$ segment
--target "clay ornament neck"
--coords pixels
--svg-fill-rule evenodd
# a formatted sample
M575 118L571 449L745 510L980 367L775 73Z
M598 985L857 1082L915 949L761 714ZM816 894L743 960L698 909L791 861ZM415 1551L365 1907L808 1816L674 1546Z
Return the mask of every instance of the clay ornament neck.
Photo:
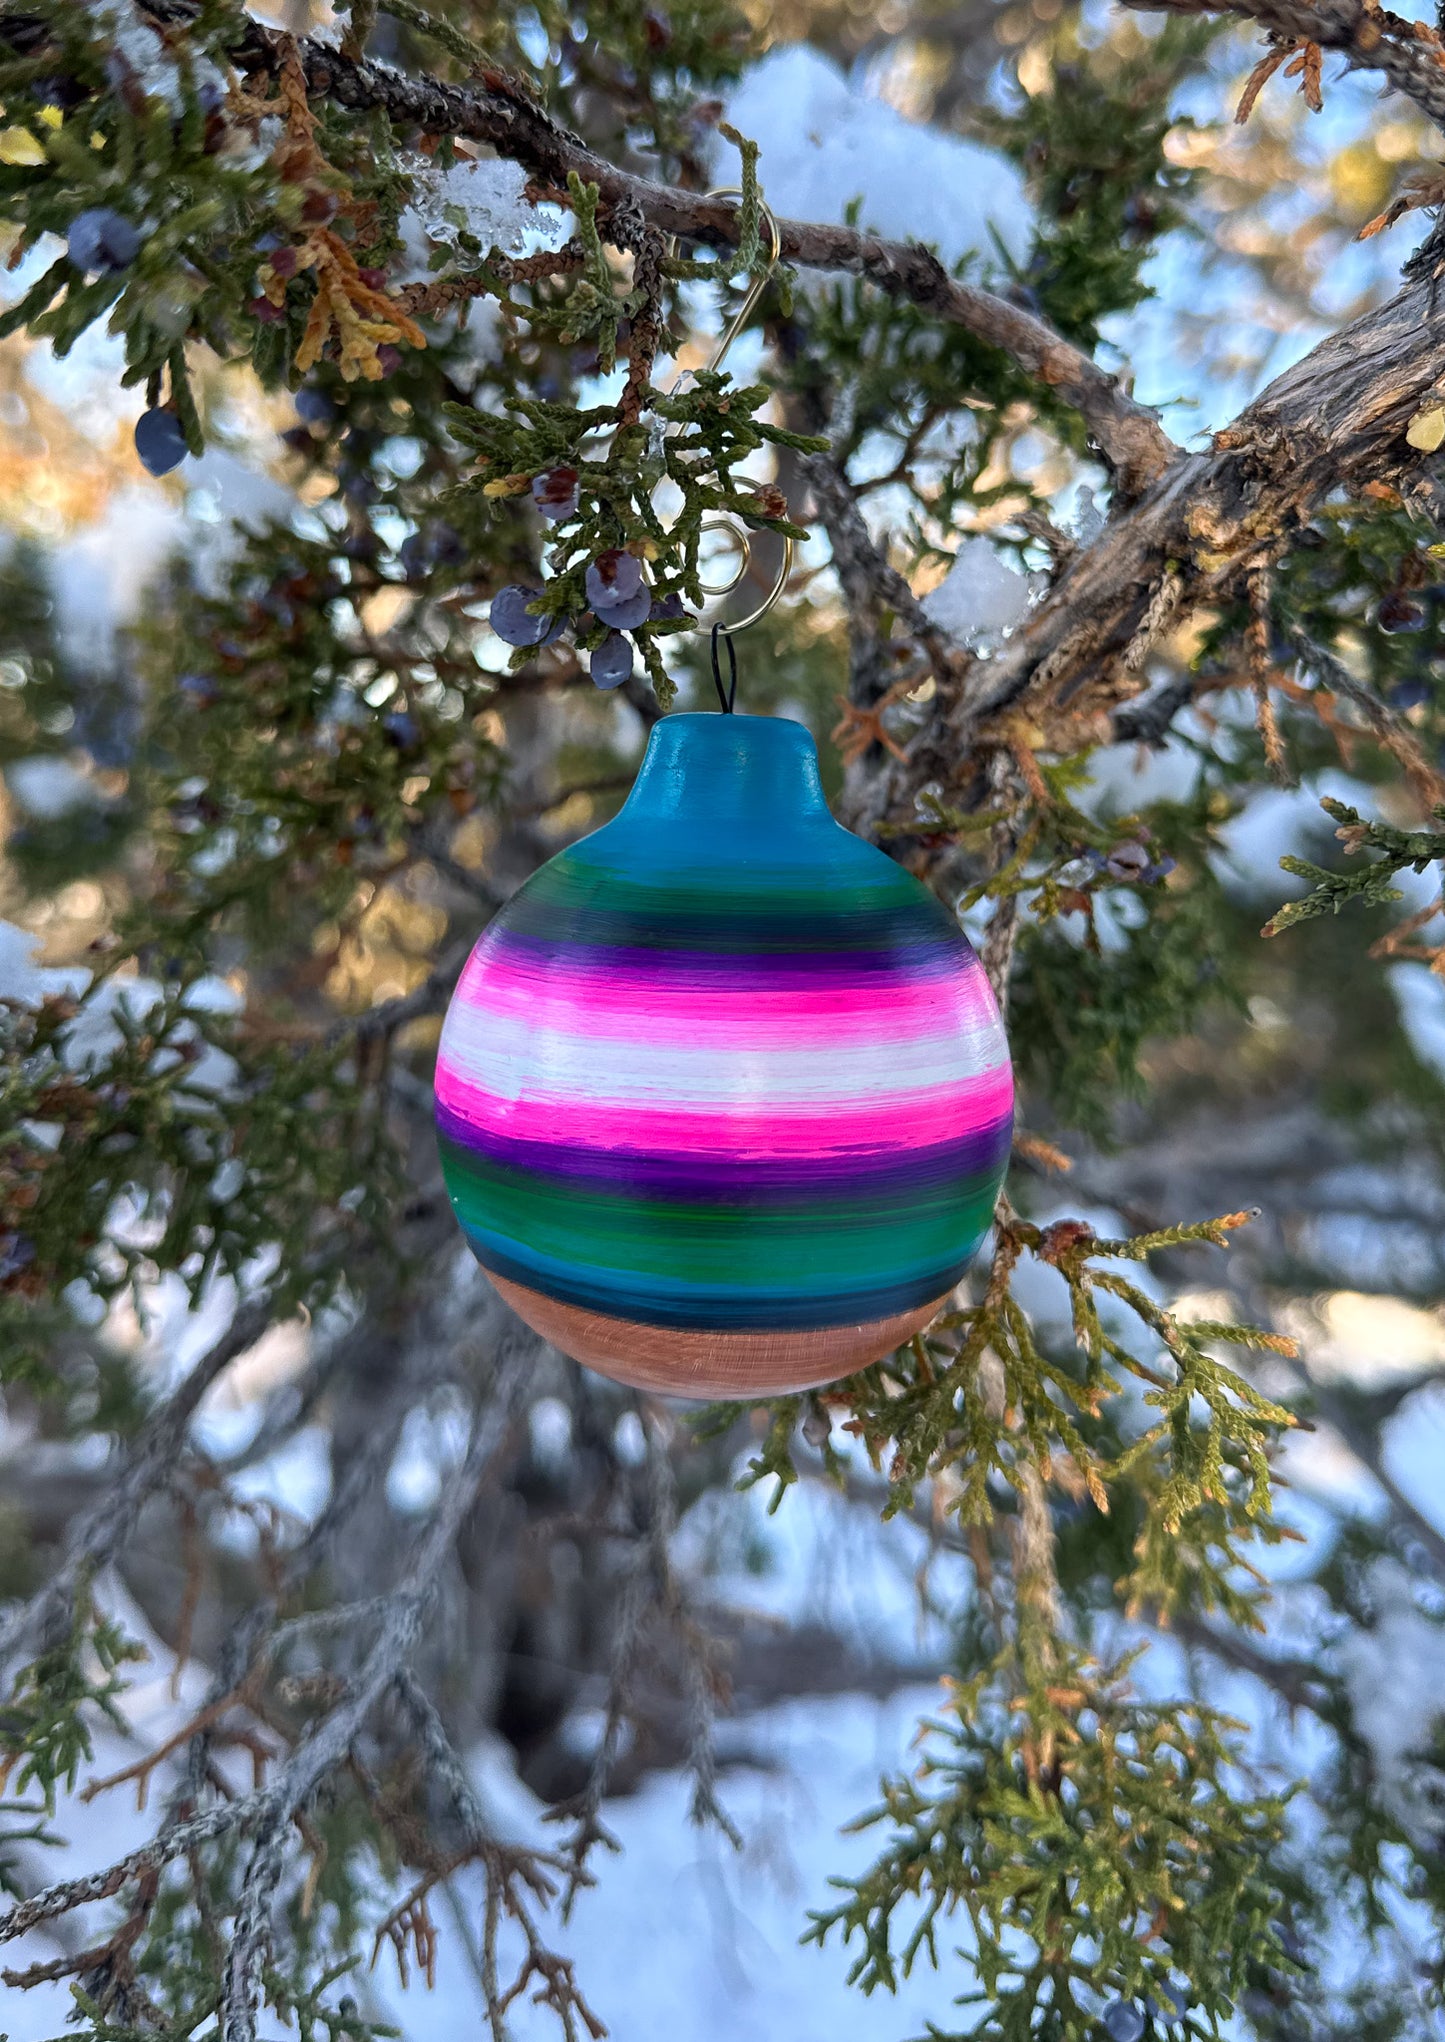
M679 820L747 825L766 819L824 820L835 827L824 796L815 744L806 727L789 719L733 713L679 713L655 724L639 774L619 818L631 823Z

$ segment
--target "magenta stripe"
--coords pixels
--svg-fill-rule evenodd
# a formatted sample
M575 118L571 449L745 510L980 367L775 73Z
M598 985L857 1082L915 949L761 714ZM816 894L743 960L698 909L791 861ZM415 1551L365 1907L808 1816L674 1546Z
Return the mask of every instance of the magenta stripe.
M458 988L457 1002L474 1011L586 1034L648 1039L658 1029L689 1045L746 1048L835 1042L841 1037L879 1041L987 1027L997 1016L982 969L947 979L898 977L882 985L876 975L871 980L741 986L690 976L683 970L661 974L654 968L611 968L605 975L574 971L555 963L539 969L531 959L499 950L487 958L483 969L470 962Z
M705 1110L630 1102L613 1105L556 1096L511 1100L491 1094L438 1061L435 1084L437 1101L455 1120L483 1131L523 1140L565 1143L572 1147L678 1155L719 1151L735 1157L826 1156L845 1151L881 1153L957 1139L996 1124L1012 1110L1012 1073L1006 1064L965 1081L856 1100L821 1101L782 1112L736 1104Z

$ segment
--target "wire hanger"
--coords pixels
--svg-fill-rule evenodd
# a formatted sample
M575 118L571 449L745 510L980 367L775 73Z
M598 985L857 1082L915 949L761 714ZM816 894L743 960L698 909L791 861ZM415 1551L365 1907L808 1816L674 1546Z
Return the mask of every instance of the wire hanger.
M770 589L757 606L740 619L711 625L713 673L725 713L732 713L736 693L736 659L732 644L733 636L761 621L777 605L790 577L795 553L792 537L784 535L779 569ZM766 204L760 203L760 218L769 239L769 267L754 278L740 306L716 346L706 366L706 374L718 370L767 287L781 255L782 235L776 218ZM718 531L728 534L739 556L736 570L727 581L700 584L706 598L722 598L741 586L751 570L752 544L745 524L731 516L718 516L702 520L701 532ZM727 642L732 678L731 690L725 696L718 661L718 634ZM704 194L707 199L744 196L740 187L717 187ZM693 371L683 370L674 378L671 388L674 392Z
M716 621L711 628L711 655L712 673L723 714L734 714L738 679L736 654L731 631ZM730 684L724 689L719 658L719 638L726 644L730 671Z

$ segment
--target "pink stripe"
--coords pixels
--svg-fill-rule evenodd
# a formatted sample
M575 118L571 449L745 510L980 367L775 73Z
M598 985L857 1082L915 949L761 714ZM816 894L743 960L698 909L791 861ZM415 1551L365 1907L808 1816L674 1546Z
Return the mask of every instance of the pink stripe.
M986 1027L997 1019L988 983L979 966L944 979L904 978L836 984L736 987L632 968L610 968L606 974L583 974L556 966L536 971L529 962L494 951L483 960L474 955L457 989L456 1000L473 1011L589 1035L645 1040L661 1032L692 1046L730 1046L736 1050L788 1045L825 1047L836 1040L895 1039Z
M956 1139L995 1124L1011 1110L1013 1096L1012 1073L1005 1064L967 1081L854 1101L821 1101L808 1108L778 1112L741 1103L703 1110L636 1104L607 1104L554 1097L506 1100L469 1083L438 1061L435 1093L442 1107L479 1130L521 1139L606 1150L633 1150L654 1154L723 1153L736 1157L823 1156L843 1151L890 1152Z

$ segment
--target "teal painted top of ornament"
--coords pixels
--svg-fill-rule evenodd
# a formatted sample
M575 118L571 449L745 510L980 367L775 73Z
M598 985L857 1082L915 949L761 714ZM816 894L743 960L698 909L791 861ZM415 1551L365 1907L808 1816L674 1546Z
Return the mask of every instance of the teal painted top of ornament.
M952 916L900 866L838 825L826 806L812 736L786 719L690 713L657 724L633 790L616 819L538 871L496 917L473 952L446 1019L437 1065L438 1120L448 1189L475 1253L493 1272L567 1303L643 1324L724 1330L812 1329L890 1316L936 1299L958 1280L987 1228L1008 1152L1013 1088L1001 1024L984 975Z
M667 717L654 727L638 777L618 817L583 843L608 848L609 856L634 833L681 823L700 843L727 837L734 857L749 847L734 835L740 825L754 829L761 839L780 839L797 835L838 837L866 852L867 848L838 825L827 808L815 744L806 727L788 719L737 714L683 713Z

